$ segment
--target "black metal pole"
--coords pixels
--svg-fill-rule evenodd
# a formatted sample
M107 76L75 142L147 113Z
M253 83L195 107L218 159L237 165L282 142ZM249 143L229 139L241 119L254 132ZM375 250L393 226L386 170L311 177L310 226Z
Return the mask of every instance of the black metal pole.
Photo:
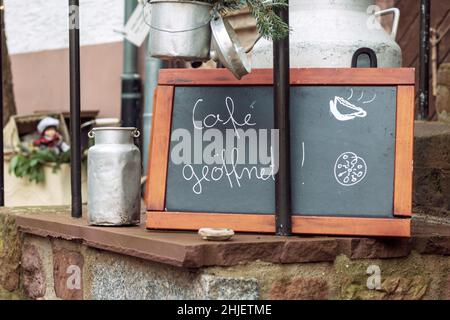
M278 129L279 135L278 171L275 177L276 193L276 234L282 236L287 236L291 234L291 189L290 166L290 130L289 115L290 93L290 73L289 36L281 40L275 40L273 43L274 83L274 105L275 129ZM289 24L289 9L287 8L280 9L277 13L285 22Z
M80 51L79 28L79 0L69 0L69 40L70 62L70 121L71 143L71 182L72 210L72 217L76 218L80 218L82 214L81 183L81 150L80 127Z
M3 25L3 14L4 10L3 1L0 1L0 121L1 125L0 132L0 206L4 207L4 154L3 147L4 149L3 140L3 82Z
M427 120L429 115L429 79L430 57L430 0L421 0L420 5L420 67L419 90L419 112L418 116L420 120Z

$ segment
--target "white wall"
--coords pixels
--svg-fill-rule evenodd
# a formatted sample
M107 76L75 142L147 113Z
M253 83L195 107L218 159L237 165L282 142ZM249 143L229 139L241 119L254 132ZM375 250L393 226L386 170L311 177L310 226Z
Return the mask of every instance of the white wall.
M68 48L68 0L4 0L5 8L5 24L10 54L14 54L64 48ZM88 45L121 41L123 36L113 31L122 29L123 21L124 0L80 0L80 33L81 45Z

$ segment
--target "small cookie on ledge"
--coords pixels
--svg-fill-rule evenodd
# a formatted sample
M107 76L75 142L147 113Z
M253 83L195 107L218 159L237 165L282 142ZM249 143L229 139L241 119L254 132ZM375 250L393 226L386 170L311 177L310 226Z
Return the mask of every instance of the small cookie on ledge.
M234 231L230 229L226 229L208 228L203 228L199 229L198 233L204 240L215 241L226 241L232 238L234 234Z

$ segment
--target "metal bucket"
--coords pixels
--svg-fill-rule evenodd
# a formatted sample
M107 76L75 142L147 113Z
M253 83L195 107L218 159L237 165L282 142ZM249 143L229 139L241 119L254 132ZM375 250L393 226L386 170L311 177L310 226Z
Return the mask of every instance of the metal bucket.
M219 15L215 15L211 22L211 27L213 35L212 48L210 55L213 60L217 62L220 61L227 69L231 71L236 78L240 79L247 74L251 72L251 66L244 48L240 44L238 37L231 25Z
M177 58L189 61L204 61L209 60L210 47L211 43L211 32L210 23L212 16L212 10L213 6L211 4L194 1L172 0L150 0L151 15L149 19L146 13L146 21L151 26L150 36L151 48L150 52L151 56L162 59L172 59Z
M88 223L91 225L112 226L133 225L140 223L140 200L141 158L139 149L134 145L134 138L139 137L139 131L135 128L107 127L109 128L94 128L89 134L90 139L95 137L95 145L90 148L88 152Z

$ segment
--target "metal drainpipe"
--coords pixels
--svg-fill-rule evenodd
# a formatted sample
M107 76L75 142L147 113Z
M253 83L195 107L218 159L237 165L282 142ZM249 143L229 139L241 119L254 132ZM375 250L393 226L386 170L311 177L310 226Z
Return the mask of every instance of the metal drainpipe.
M153 111L153 99L155 90L157 86L159 70L162 68L163 64L162 60L155 58L151 57L149 53L146 54L145 76L144 98L143 127L143 132L142 136L143 142L142 148L143 156L143 174L146 175L148 167L148 157L151 135L151 131ZM150 52L150 41L148 41L148 52Z
M124 48L123 66L122 83L121 108L121 114L122 126L127 127L133 127L140 128L141 100L141 80L137 70L138 48L125 39L124 40L123 44ZM128 20L138 3L136 0L124 0L124 16L125 22Z

